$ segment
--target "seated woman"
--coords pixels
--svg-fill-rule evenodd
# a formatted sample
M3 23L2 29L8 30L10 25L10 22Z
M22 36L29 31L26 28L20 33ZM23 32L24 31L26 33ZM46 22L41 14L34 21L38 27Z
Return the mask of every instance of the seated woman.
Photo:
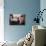
M29 32L24 38L20 39L17 43L18 46L31 46L31 45L33 41L33 35Z

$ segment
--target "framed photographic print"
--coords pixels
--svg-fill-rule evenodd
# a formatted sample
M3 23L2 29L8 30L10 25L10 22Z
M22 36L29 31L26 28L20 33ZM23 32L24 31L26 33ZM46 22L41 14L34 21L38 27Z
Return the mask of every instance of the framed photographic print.
M10 14L9 19L9 24L12 25L25 25L25 14Z

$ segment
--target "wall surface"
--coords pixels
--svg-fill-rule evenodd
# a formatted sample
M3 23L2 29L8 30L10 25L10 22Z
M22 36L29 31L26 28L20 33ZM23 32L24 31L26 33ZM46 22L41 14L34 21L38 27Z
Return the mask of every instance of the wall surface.
M4 39L8 41L17 41L21 38L25 36L28 32L32 30L32 25L36 24L33 22L34 17L38 16L36 15L36 11L37 13L40 9L40 0L4 0ZM18 14L16 13L22 14L20 13L25 14L26 14L26 24L22 26L18 25L13 26L9 25L9 14L11 13L13 13Z
M41 20L40 25L46 26L46 10L43 12L42 18L43 16L43 23ZM40 3L40 7L41 11L44 9L46 9L46 4L46 0L41 0Z
M3 0L0 0L0 42L4 41L4 10L3 5L4 7Z

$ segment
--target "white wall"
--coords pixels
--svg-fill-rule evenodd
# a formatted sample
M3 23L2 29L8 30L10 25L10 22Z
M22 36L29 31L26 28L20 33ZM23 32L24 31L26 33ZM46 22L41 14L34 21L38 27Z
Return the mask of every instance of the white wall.
M0 0L0 42L4 41L4 12L3 5L4 7L3 0Z
M46 9L46 0L40 0L40 7L41 11L44 9ZM40 24L44 26L46 26L46 11L44 11L43 14L43 21L44 19L43 23L42 20Z

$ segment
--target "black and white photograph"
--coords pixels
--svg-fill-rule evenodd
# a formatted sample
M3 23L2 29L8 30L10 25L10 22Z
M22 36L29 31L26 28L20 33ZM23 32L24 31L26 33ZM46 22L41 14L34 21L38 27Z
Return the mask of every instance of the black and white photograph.
M25 14L10 14L9 19L9 24L12 25L25 25Z

